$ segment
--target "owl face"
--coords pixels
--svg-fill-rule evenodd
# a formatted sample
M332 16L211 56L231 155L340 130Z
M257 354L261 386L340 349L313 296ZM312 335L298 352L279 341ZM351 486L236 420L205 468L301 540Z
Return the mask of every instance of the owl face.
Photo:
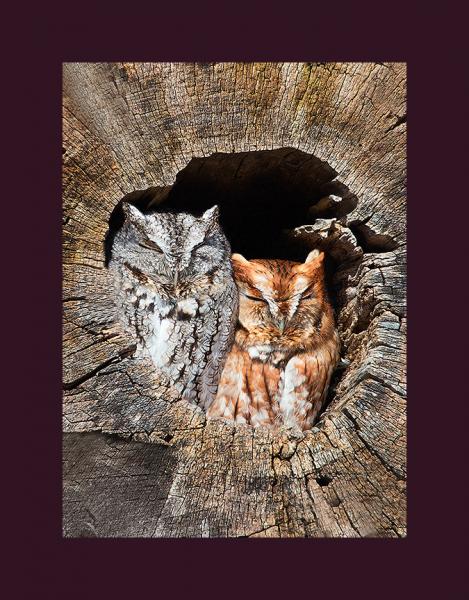
M228 261L229 245L220 227L218 219L218 207L214 206L198 218L186 213L160 213L144 214L131 204L124 204L123 208L126 218L113 258L118 261L136 277L157 284L160 289L166 290L168 294L177 295L196 282L213 274Z
M317 326L322 313L325 300L324 279L324 253L314 249L302 264L284 260L247 260L239 254L233 254L232 259L235 278L239 291L240 299L239 322L253 340L252 334L274 333L279 337L286 337L301 329L302 334Z

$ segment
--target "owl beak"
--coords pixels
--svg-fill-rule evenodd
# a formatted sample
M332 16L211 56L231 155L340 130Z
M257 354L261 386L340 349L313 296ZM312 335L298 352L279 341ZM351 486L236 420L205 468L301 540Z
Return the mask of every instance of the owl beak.
M282 334L285 328L285 319L282 319L278 321L278 327L281 333L282 331Z
M175 289L178 283L178 277L179 273L177 267L175 270L173 284Z

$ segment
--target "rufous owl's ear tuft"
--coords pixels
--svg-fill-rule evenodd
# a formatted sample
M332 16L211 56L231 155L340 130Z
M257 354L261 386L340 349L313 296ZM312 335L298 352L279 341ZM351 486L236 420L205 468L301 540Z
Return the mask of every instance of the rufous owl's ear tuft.
M318 273L323 271L324 252L317 249L310 252L306 258L305 262L295 266L294 271L300 274L307 276L313 276L313 274Z
M310 252L306 258L305 263L305 264L316 263L319 267L319 265L324 259L324 252L320 251L319 249L315 249Z
M251 263L240 254L234 253L231 257L231 261L233 269L233 273L236 281L239 282L244 281L249 281L251 278L252 267Z
M143 224L145 221L145 215L137 208L133 205L125 201L122 206L123 211L126 218L128 221L138 224Z
M233 264L237 264L244 265L249 264L249 261L242 256L242 255L238 253L234 253L231 257Z

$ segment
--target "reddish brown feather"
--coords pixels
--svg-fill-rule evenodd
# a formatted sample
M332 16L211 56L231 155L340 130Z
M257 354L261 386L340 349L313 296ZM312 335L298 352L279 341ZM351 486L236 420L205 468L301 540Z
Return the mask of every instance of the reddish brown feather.
M318 257L306 263L278 260L246 260L238 255L233 256L235 280L240 290L240 325L236 333L235 342L226 362L219 386L217 397L207 413L212 418L219 417L256 426L263 424L284 424L304 430L312 426L325 399L331 375L339 357L339 341L334 322L333 311L327 298L324 279L324 256L321 252ZM269 305L246 298L244 293L269 300ZM283 318L286 322L285 330L281 331L279 323ZM314 298L302 299L303 295L312 293Z

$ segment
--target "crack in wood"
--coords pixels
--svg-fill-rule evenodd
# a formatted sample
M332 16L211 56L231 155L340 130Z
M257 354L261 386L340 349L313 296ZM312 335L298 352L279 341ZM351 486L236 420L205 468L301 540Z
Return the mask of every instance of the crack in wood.
M64 532L65 536L130 537L270 536L353 537L406 535L404 483L397 465L405 465L405 290L405 114L405 66L400 63L277 63L273 64L215 63L206 69L193 64L125 63L68 63L64 65L64 302L67 310L64 348L72 359L64 364L65 379L64 426L74 431L99 430L120 434L111 441L102 433L67 433L64 437ZM285 439L280 445L271 432L209 425L203 416L179 402L165 382L151 377L140 360L123 362L131 341L116 355L116 341L99 335L102 322L114 323L102 241L117 203L129 194L151 211L164 202L182 202L184 196L213 204L226 196L225 218L233 219L234 249L269 253L269 239L276 239L278 252L300 261L313 242L309 231L295 248L283 230L305 223L317 230L322 218L335 220L338 230L331 272L335 305L348 364L331 388L331 404L318 426L293 449ZM246 201L254 209L258 192L266 199L258 213L276 217L261 227L252 212L249 220L238 201L240 191L257 168L260 185ZM255 151L275 147L286 160L284 185L280 171L269 189L269 174L255 166ZM311 152L329 163L323 178L331 178L329 187L314 182ZM373 448L367 435L374 429L380 448ZM197 178L205 175L206 189L196 189ZM231 171L228 154L239 155ZM295 149L306 155L303 169ZM229 185L234 172L237 188ZM344 410L356 417L355 425Z

